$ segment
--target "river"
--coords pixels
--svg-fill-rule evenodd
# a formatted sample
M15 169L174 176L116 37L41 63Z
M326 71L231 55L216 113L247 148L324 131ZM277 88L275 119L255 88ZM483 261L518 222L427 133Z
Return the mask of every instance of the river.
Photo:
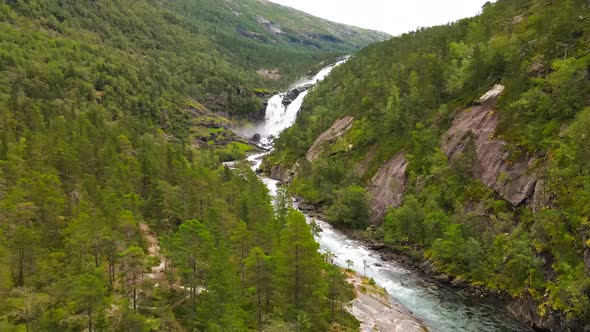
M403 267L394 261L384 261L378 253L367 248L363 243L349 238L327 223L306 215L307 220L316 222L321 229L316 238L322 251L334 253L334 264L344 268L348 267L348 259L354 263L349 267L359 274L375 279L377 285L387 290L393 303L398 303L406 307L432 331L471 331L531 331L527 326L513 318L497 301L485 298L480 298L462 291L437 283ZM298 96L289 106L285 107L282 103L285 94L277 94L270 99L266 112L265 121L252 128L241 131L245 136L257 133L261 135L260 145L271 151L273 138L292 125L295 121L308 90ZM346 60L344 60L321 70L315 77L299 81L296 86L314 84L328 76L332 69ZM261 180L266 184L271 195L276 195L278 181L260 175ZM268 152L248 156L254 170L258 170L262 159Z

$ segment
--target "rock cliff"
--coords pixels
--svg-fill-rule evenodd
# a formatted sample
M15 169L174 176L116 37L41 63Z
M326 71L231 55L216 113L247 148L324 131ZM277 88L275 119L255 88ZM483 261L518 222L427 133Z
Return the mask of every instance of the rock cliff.
M406 170L408 163L403 153L398 153L384 164L373 177L367 190L371 198L371 206L370 208L371 218L374 223L381 224L389 206L398 207L402 204L402 197L407 184L407 179Z
M535 163L536 159L532 158L525 158L515 161L509 160L508 155L504 148L506 142L493 137L499 120L499 116L494 107L497 96L503 91L503 87L497 85L480 99L481 104L461 112L454 120L450 129L443 135L441 145L450 160L454 160L464 151L469 137L472 133L475 140L476 152L476 166L475 175L485 184L496 191L500 196L515 206L519 205L532 195L536 182L536 175L531 166Z
M335 121L335 123L327 130L322 133L315 141L308 151L306 157L307 160L311 162L316 159L320 155L322 151L322 147L325 142L334 142L338 138L345 134L352 126L354 118L350 116L346 116Z

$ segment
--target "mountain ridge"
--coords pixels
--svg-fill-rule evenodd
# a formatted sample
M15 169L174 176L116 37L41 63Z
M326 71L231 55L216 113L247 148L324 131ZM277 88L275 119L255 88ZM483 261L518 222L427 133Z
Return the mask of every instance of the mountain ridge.
M278 6L286 9L294 15L281 15L282 22L286 22L288 27L292 29L300 28L303 33L315 25L307 26L307 24L312 20L311 18L319 19L320 25L327 32L333 34L335 38L342 40L348 37L354 40L351 43L355 46L361 46L390 38L391 36L387 33L375 30L367 29L335 22L312 15L291 7L279 4L277 4L267 0L254 0L269 6ZM319 34L311 32L311 36L317 36ZM329 35L323 35L329 38Z

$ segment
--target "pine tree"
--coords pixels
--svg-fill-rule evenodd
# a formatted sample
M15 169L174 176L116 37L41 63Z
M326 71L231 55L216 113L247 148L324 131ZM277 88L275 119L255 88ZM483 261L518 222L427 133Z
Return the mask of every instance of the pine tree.
M268 314L270 309L271 296L273 283L272 278L272 270L271 257L264 254L263 250L259 247L251 248L249 255L245 260L246 274L246 286L254 295L253 302L256 308L258 329L261 330L263 326L262 325L263 315Z
M83 308L88 317L87 323L88 331L93 331L93 318L95 314L107 301L106 294L106 284L102 278L92 273L87 273L79 275L75 278L71 286L70 294L72 298L79 307Z
M135 246L131 246L120 254L123 265L121 275L124 285L128 289L127 291L131 297L133 309L137 311L138 293L143 276L143 272L145 267L145 262L146 256L142 248Z
M289 319L295 320L300 312L304 312L314 315L321 313L326 290L326 285L322 276L325 264L318 251L319 247L312 234L303 214L291 208L287 215L287 224L281 235L281 245L277 253L275 280L275 288L277 299L288 315Z
M182 224L174 235L169 243L168 251L172 258L173 264L182 277L182 281L185 286L189 288L191 298L195 299L198 293L197 289L206 281L206 276L210 267L210 260L214 245L213 237L203 224L196 220L189 220Z

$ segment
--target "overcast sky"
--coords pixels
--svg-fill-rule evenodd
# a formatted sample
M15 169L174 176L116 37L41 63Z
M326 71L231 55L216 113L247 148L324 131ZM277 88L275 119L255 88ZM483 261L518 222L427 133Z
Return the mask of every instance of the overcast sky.
M418 27L425 27L443 24L463 18L473 16L479 13L483 4L489 0L270 0L274 2L289 6L326 19L360 27L383 31L395 35L414 30Z

